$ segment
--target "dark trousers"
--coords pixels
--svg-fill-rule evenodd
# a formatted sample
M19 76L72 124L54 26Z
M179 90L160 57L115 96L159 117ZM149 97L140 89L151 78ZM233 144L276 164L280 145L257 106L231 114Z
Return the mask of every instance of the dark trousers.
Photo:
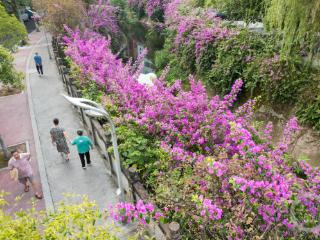
M85 167L85 157L87 161L87 164L91 164L90 158L90 154L89 151L85 153L79 153L80 158L82 166L83 167Z
M42 65L36 65L36 67L39 75L41 73L43 76L43 69Z

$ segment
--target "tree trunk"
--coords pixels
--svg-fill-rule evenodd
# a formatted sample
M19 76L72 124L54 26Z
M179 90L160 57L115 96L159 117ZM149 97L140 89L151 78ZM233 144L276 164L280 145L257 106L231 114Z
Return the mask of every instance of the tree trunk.
M12 3L12 8L14 12L14 13L19 21L20 21L19 8L19 3L18 5L17 0L13 0Z
M8 150L0 134L0 146L4 154L4 157L7 161L9 159L9 155Z

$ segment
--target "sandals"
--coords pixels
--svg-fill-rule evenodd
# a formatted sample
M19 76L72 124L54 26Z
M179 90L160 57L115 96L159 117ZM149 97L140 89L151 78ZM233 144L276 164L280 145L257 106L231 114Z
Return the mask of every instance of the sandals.
M40 194L36 192L35 195L36 198L38 199L42 199L43 198L42 194ZM30 188L29 184L28 186L27 184L24 189L25 192L29 192Z
M43 197L41 194L37 193L35 193L35 197L38 199L42 199Z

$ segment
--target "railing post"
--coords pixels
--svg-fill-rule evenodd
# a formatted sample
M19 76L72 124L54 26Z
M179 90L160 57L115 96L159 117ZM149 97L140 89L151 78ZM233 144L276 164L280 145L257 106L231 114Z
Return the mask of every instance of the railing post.
M171 222L169 225L170 235L170 239L175 240L180 240L181 238L180 231L180 227L179 223L175 222Z

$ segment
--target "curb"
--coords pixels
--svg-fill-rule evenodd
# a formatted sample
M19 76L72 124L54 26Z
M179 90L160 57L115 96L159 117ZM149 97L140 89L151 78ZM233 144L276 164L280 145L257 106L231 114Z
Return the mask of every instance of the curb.
M33 134L34 139L38 165L40 176L42 188L43 195L45 203L46 210L48 214L51 212L55 211L55 210L52 197L48 180L46 168L43 157L43 153L41 148L36 117L34 111L32 98L32 94L30 80L30 75L28 72L30 62L32 54L33 53L35 49L43 39L45 37L41 37L33 46L27 58L25 70L26 76L25 80L27 87L28 104L32 126Z

